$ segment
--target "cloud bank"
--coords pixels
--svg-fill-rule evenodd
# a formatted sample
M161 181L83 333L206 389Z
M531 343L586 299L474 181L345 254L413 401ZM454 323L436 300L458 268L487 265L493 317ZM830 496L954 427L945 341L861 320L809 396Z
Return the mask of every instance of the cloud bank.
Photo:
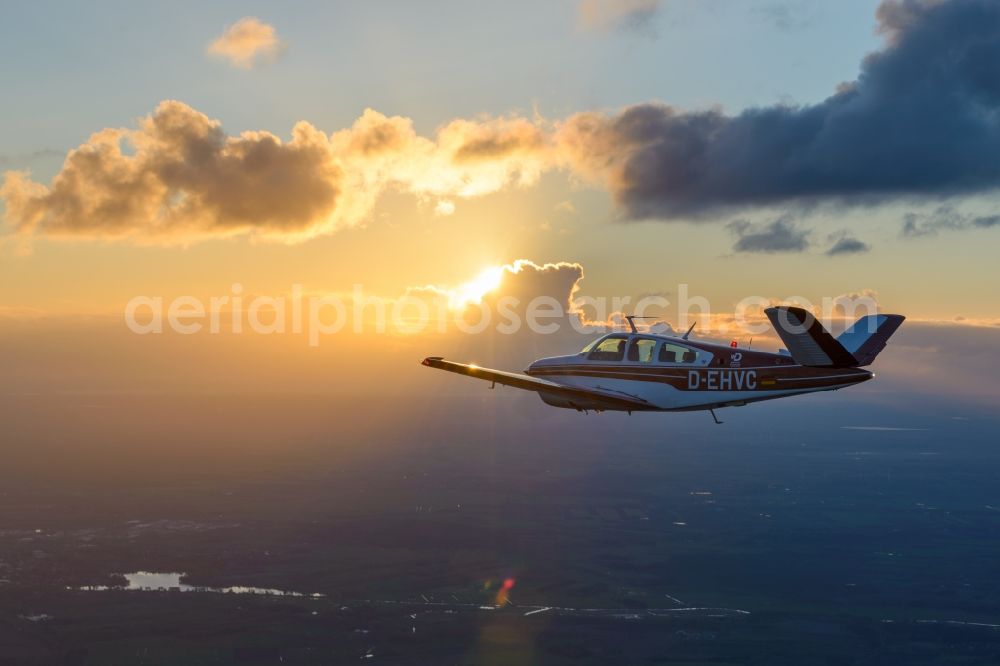
M33 181L26 172L7 172L0 194L6 205L6 220L18 234L107 238L134 238L150 242L188 242L195 239L248 233L262 237L293 241L329 233L364 222L381 194L390 187L425 197L471 197L492 193L510 185L529 185L537 180L547 159L541 129L524 119L485 118L476 121L456 120L441 128L434 139L417 136L409 119L385 116L369 109L351 127L328 136L307 122L297 123L287 141L264 131L228 136L217 121L178 101L165 101L135 129L104 129L67 155L62 169L49 187Z
M244 17L226 28L222 34L208 45L206 52L210 55L222 58L239 68L250 69L262 61L273 59L285 49L284 43L280 40L274 27L255 17Z
M884 0L877 13L879 31L888 39L885 48L864 58L858 77L818 104L796 107L781 105L749 109L731 117L718 110L687 112L663 104L640 104L616 115L582 114L569 120L576 160L608 185L627 217L668 219L703 215L734 207L814 202L819 200L876 203L895 198L954 195L995 189L1000 182L1000 67L1000 4L992 0Z
M327 135L308 122L297 123L288 141L265 131L226 136L219 122L178 101L165 101L135 129L103 129L67 155L62 171L46 186L23 172L7 172L1 190L8 226L21 235L129 237L155 243L243 233L283 240L301 240L365 222L381 194L389 189L449 202L536 183L543 172L556 169L611 193L625 219L708 219L736 209L779 205L801 207L824 201L871 204L897 199L938 198L996 190L1000 179L1000 17L1000 4L992 0L884 0L876 13L886 47L864 58L858 78L818 104L796 107L777 105L727 115L719 110L685 111L659 103L634 105L617 113L583 112L558 121L514 116L451 120L430 137L418 136L409 119L368 110L349 128ZM778 251L803 247L804 239L785 225L762 230L738 229L737 251ZM833 255L862 251L858 244L843 240L830 249ZM629 3L631 8L655 7L655 3ZM452 210L442 203L439 215Z

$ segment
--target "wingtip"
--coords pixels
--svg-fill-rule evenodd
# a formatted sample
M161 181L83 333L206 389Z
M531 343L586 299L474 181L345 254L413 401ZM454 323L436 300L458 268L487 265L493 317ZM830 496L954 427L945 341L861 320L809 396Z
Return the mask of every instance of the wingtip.
M421 364L425 366L432 366L434 361L439 361L443 360L443 357L432 356L424 358Z

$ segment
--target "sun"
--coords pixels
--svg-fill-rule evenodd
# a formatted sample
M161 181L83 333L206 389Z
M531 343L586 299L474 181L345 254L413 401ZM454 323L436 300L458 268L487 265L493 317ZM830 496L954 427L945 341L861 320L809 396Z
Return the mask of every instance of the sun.
M485 269L473 279L452 289L449 298L449 306L456 309L472 303L480 303L485 295L497 289L502 283L504 267L498 266Z

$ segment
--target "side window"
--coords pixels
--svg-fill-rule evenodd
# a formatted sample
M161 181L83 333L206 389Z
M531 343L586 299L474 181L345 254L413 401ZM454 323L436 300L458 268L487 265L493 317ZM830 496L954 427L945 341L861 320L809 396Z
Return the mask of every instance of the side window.
M628 360L635 362L649 363L653 361L655 348L658 341L652 339L638 338L632 341L628 351Z
M626 338L606 338L595 346L588 356L588 360L607 361L621 361L624 357L626 342Z
M680 364L689 363L694 363L697 358L697 353L686 347L667 342L666 341L660 349L659 358L659 362Z

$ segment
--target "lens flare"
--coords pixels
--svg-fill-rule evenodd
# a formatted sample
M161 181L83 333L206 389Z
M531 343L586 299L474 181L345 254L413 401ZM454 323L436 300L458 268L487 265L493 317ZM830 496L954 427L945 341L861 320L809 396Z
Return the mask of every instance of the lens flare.
M496 596L495 603L498 606L504 606L510 603L510 592L517 582L514 578L506 578Z

